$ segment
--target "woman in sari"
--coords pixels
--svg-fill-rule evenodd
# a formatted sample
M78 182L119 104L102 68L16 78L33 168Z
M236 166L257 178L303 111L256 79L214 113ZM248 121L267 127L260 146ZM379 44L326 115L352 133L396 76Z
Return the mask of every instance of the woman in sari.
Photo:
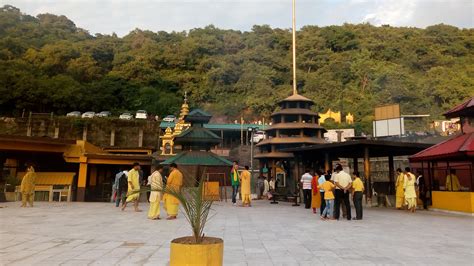
M416 177L410 172L410 168L408 166L406 169L405 167L404 184L404 194L406 203L408 206L408 210L414 213L416 209L417 205L417 201L416 200L417 198L415 186L416 181Z
M319 177L318 172L316 172L313 177L312 182L312 195L311 206L314 214L315 213L316 215L317 211L317 207L318 209L321 205L321 197L319 189L319 185L318 181Z
M397 172L397 176L395 185L396 187L396 208L398 209L402 209L405 200L404 197L404 175L401 169L399 167L396 172Z
M35 185L35 181L36 177L35 171L32 165L27 166L27 172L23 178L21 184L21 188L20 188L22 195L22 203L21 207L27 207L27 202L32 208L33 206Z

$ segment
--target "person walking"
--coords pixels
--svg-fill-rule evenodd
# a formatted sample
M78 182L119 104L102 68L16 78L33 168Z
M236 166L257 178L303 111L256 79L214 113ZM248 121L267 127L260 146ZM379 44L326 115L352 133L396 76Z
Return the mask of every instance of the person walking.
M349 198L350 191L352 183L352 179L348 173L344 172L341 164L337 164L335 168L335 172L332 176L334 180L336 188L335 191L336 193L335 198L334 209L335 207L334 214L334 218L338 220L340 216L340 205L343 200L347 214L346 219L351 221L351 210Z
M183 175L175 163L171 163L170 168L171 172L167 180L166 190L172 190L176 192L180 191L183 185ZM178 211L179 205L179 200L175 197L166 192L163 199L165 208L168 214L167 220L173 220L177 218Z
M403 206L405 201L404 196L404 175L400 167L396 170L397 174L397 177L395 185L396 185L396 208L400 210Z
M410 167L406 167L404 173L404 194L406 203L408 207L408 210L412 212L413 214L416 210L416 204L417 206L416 197L416 192L415 188L416 178L410 171Z
M353 177L354 179L352 183L352 192L354 205L356 213L356 217L352 219L355 220L362 220L363 216L363 211L362 202L364 189L364 185L360 178L360 176L358 172L354 172Z
M116 207L119 207L120 203L121 202L122 202L122 206L125 204L127 191L128 191L128 171L122 171L122 174L117 181L117 186L116 184L117 189L117 193L116 197L115 202Z
M310 209L311 205L311 199L312 189L311 185L313 177L309 172L311 172L307 168L305 172L302 176L300 181L302 189L303 189L303 195L305 207L305 209Z
M130 202L134 202L134 208L135 212L140 212L142 211L138 208L140 195L140 189L139 174L140 166L138 162L133 163L133 168L129 171L127 181L128 179L128 188L127 197L125 202L123 205L121 210L124 211L126 208L128 203Z
M335 185L329 180L331 180L331 176L329 175L325 175L325 182L320 186L324 191L324 200L326 201L325 208L322 213L321 216L321 220L327 220L325 219L334 220L333 210L334 202L335 197L333 192L335 187Z
M320 188L319 191L321 200L320 213L321 216L324 210L326 205L326 201L324 199L324 189L321 188L321 186L326 180L325 178L326 174L322 174L320 171L320 176L318 180L319 188Z
M121 168L117 174L115 174L115 175L112 186L111 202L115 203L118 196L118 182L120 178L123 174L123 172Z
M32 208L33 206L35 190L35 186L36 174L33 165L27 165L27 169L26 173L23 178L21 184L20 189L22 196L22 203L21 207L27 207L27 202Z
M148 183L149 186L150 184L151 192L149 198L150 205L148 213L148 219L155 220L159 220L160 218L160 207L161 195L161 191L156 191L163 189L163 181L162 177L163 167L162 165L157 165L154 172L152 174L149 178Z
M423 174L419 169L417 172L417 176L418 175L415 183L416 185L417 192L417 196L421 201L424 209L426 210L428 209L427 204L427 200L426 193L427 193L425 184L425 180Z
M232 195L232 202L234 206L236 206L238 190L240 185L240 176L238 170L238 162L234 160L230 175L231 177Z
M246 165L244 171L242 171L241 176L241 188L242 202L242 206L245 207L251 207L251 174L249 171L249 166Z
M321 197L319 189L319 181L318 183L319 178L318 171L315 171L315 173L313 177L311 187L312 185L312 194L311 207L315 215L317 212L317 208L320 208L321 206Z

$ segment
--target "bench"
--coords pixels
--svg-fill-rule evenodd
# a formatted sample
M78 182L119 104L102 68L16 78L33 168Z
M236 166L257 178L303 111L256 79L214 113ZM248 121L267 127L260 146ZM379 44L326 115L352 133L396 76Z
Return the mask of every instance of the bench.
M48 201L51 202L53 201L53 195L58 192L59 196L58 198L61 203L63 197L67 202L71 201L72 190L72 186L76 173L72 172L36 172L35 187L35 192L48 192ZM17 201L19 198L19 194L21 194L21 187L17 185L15 192L17 192ZM22 179L26 172L18 172L17 177L20 179Z

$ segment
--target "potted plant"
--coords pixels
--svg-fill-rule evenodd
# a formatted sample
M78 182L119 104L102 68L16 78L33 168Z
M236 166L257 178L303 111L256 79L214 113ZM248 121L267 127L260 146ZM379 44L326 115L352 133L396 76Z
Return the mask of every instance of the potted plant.
M192 236L185 236L171 240L170 251L170 265L223 265L223 240L219 238L205 236L204 231L205 226L210 217L209 215L213 202L210 198L205 197L205 178L201 178L199 181L193 180L190 185L179 191L165 187L157 190L163 193L167 193L177 198L181 204L182 212L192 229ZM195 186L196 182L199 185Z

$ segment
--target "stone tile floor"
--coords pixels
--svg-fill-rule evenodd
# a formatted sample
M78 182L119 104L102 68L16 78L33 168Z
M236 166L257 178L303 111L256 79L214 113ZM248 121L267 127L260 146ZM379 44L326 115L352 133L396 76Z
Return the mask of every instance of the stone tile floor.
M214 206L213 216L207 227L206 234L223 238L225 247L224 261L225 265L377 265L474 265L474 217L425 211L420 211L415 214L383 208L365 209L364 221L320 221L318 217L302 207L293 207L285 202L274 206L265 201L254 201L254 208L233 207L230 203L217 202ZM131 208L122 213L110 203L55 203L37 202L35 208L20 208L17 203L0 203L0 265L167 265L169 256L169 242L174 238L191 234L190 230L182 214L177 221L153 221L146 219L147 203L141 203L142 213L134 213Z

